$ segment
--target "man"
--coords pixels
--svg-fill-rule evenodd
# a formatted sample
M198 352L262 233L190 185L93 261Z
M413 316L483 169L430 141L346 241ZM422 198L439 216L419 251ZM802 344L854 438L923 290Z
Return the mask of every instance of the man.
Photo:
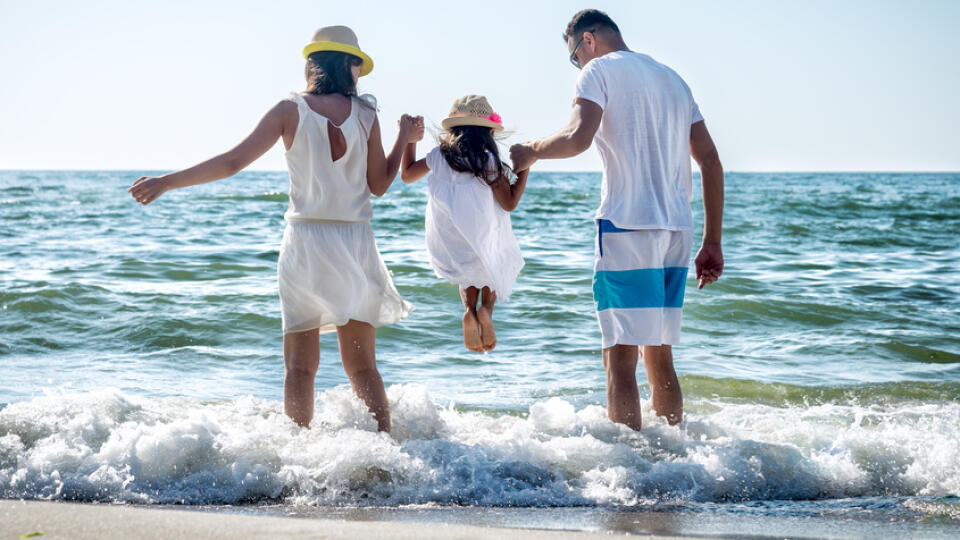
M571 120L567 126L547 138L515 145L509 150L515 171L527 169L537 160L566 158L581 154L595 141L603 161L601 203L596 215L598 225L593 292L602 334L603 361L607 376L607 403L610 420L640 430L641 415L636 375L638 356L642 356L656 413L675 425L682 420L682 395L674 368L671 346L679 340L684 287L692 244L692 187L690 155L700 166L705 214L703 241L694 262L700 288L717 280L722 272L721 230L723 203L723 171L718 154L689 88L675 72L646 55L631 52L616 25L604 12L586 9L574 15L564 34L571 62L580 70Z

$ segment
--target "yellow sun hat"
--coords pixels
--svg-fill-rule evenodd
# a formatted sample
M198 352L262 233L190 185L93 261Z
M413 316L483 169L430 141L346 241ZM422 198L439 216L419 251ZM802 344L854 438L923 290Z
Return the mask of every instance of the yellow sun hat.
M456 100L450 110L449 116L440 123L445 130L458 126L480 126L492 128L497 132L503 131L502 119L493 109L485 97L478 95L466 95Z
M308 58L311 53L322 51L336 51L351 54L362 59L361 70L359 76L365 76L373 70L373 60L359 48L358 40L354 31L346 26L327 26L319 29L315 32L311 41L303 50L303 58Z

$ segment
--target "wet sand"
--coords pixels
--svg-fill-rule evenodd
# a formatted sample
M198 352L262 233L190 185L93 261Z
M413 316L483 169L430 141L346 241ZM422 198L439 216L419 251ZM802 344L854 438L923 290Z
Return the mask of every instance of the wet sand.
M122 505L5 500L0 502L0 539L16 538L123 539L130 538L168 540L172 539L229 538L237 540L283 537L287 538L364 539L387 538L419 540L442 539L473 539L506 538L519 540L536 538L571 539L610 538L611 534L568 531L483 527L468 525L429 524L393 521L364 521L247 515L168 508L150 508ZM667 536L639 535L631 538L675 538ZM43 535L29 536L32 532Z

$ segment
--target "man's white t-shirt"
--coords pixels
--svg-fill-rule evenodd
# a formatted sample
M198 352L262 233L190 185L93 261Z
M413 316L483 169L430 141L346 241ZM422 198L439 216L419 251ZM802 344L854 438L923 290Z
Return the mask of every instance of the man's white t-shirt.
M689 147L691 124L704 120L688 86L677 73L646 55L628 51L615 51L589 61L581 71L576 85L576 97L596 103L603 109L602 119L594 139L603 162L601 201L595 218L608 220L621 229L692 230L692 178Z

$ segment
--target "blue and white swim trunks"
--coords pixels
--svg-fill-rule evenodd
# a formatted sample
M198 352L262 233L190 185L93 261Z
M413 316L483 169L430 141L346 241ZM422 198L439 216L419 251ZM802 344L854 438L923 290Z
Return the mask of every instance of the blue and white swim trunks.
M673 345L679 342L685 286L692 247L692 229L679 231L656 229L630 230L617 228L611 221L599 219L596 245L593 289L598 319L602 334L602 348L618 345Z

